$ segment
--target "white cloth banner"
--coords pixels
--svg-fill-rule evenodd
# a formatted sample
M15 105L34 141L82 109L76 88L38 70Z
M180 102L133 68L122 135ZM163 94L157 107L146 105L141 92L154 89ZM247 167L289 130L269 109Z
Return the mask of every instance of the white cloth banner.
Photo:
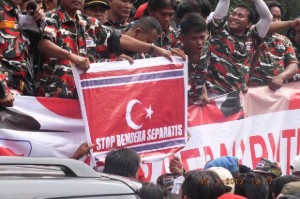
M191 136L185 148L181 150L178 154L182 158L184 165L187 170L203 168L207 160L224 155L231 155L239 157L242 163L253 168L262 157L280 162L284 175L290 172L289 167L291 159L300 152L300 83L285 84L279 91L273 92L269 91L267 87L256 88L250 89L248 93L242 97L245 119L229 121L222 123L214 123L203 125L194 123L189 128ZM0 132L0 155L11 155L43 157L70 157L79 145L86 140L83 123L80 111L79 102L75 100L71 100L25 97L16 97L14 108L7 109L1 108L0 115L1 119ZM169 157L163 161L141 164L147 180L155 181L157 177L168 170Z

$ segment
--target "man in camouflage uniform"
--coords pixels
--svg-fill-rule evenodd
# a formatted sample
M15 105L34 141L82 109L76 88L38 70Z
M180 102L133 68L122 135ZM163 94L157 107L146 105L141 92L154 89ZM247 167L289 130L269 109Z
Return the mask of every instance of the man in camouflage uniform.
M49 20L44 30L45 37L42 41L40 49L45 56L42 67L39 70L37 88L37 95L40 96L66 98L77 98L77 94L74 80L71 68L72 63L77 67L85 69L89 68L89 59L91 62L95 61L95 54L96 42L95 29L99 27L98 21L90 21L77 12L82 6L83 1L79 0L75 3L71 3L71 0L62 0L60 6L55 10L46 14ZM58 53L51 57L51 43L56 44L57 46L62 48L63 52L68 52L73 55L68 55L57 57ZM88 54L90 59L86 58Z
M71 68L71 62L77 67L85 70L89 68L89 63L99 61L101 56L103 56L112 49L117 51L121 48L137 52L147 52L151 49L151 45L145 43L125 35L121 35L120 31L108 29L100 25L98 21L93 18L86 17L78 13L83 4L83 0L61 0L61 3L58 9L49 14L50 20L48 24L45 28L45 38L39 44L39 48L46 57L44 64L40 70L38 77L37 94L40 96L67 98L78 98L75 86L74 79ZM165 56L171 59L171 53L157 47L153 47L154 53L159 56Z
M145 11L144 15L148 16L149 15L157 19L157 20L160 24L162 28L163 32L154 44L165 49L169 49L174 47L178 47L177 38L177 32L172 26L171 28L171 23L173 20L176 8L176 4L175 0L170 0L168 3L169 5L163 8L157 8L155 4L156 4L158 0L152 0L148 2L147 10Z
M276 90L280 88L284 82L290 79L297 73L298 69L298 62L295 53L294 49L290 40L286 37L277 33L273 33L275 34L269 35L265 38L265 42L261 45L255 54L251 69L249 81L249 86L263 86L268 85L271 90ZM283 10L282 5L275 1L273 1L268 3L268 6L273 17L273 22L281 21L281 18Z
M246 92L247 88L246 84L249 77L249 69L251 57L254 50L255 45L267 34L268 28L272 20L272 16L263 0L254 0L255 5L261 19L254 27L253 29L249 30L254 22L254 14L249 7L243 5L236 7L228 17L226 17L230 4L230 0L220 0L213 16L209 29L211 31L210 46L208 50L208 65L207 88L209 94L215 95L219 95L242 90Z
M206 105L208 102L208 98L205 84L207 72L206 54L207 52L207 43L208 33L205 20L200 14L196 13L192 13L190 14L186 14L181 21L180 25L181 27L181 36L183 45L182 47L184 51L187 55L189 59L188 66L188 81L189 85L188 96L188 101L190 105L194 104L199 105Z
M131 10L133 9L133 5L135 1L136 0L109 0L109 4L111 8L108 14L107 20L106 21L103 25L113 28L120 29L125 29L127 25L125 21L128 17L129 18Z
M0 104L6 106L11 106L14 98L11 92L16 94L33 95L33 74L31 64L29 59L30 51L29 52L30 45L29 36L33 33L20 29L18 25L18 14L20 14L19 6L22 1L12 0L4 0L0 2ZM33 13L34 19L39 20L44 19L44 13L38 7ZM37 38L40 38L37 32Z
M156 41L159 36L162 32L161 26L155 18L150 16L147 16L137 20L129 26L128 25L128 30L124 30L123 34L134 38L140 41L147 43L152 43ZM111 49L104 48L96 52L101 54L101 61L120 61L125 59L129 61L131 63L133 63L133 60L138 59L150 58L152 55L145 53L139 53L126 50L121 50L120 48L119 51L118 51Z

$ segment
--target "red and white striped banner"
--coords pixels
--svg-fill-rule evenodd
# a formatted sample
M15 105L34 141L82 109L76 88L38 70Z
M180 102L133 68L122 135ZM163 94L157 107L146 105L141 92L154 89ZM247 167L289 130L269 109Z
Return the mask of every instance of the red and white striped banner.
M206 161L210 159L225 155L237 156L243 164L254 168L261 157L279 161L284 174L288 174L290 161L296 155L300 153L300 83L288 83L274 93L267 87L250 88L247 94L233 94L212 99L207 107L191 106L188 110L188 125L191 136L185 147L176 154L182 158L184 165L187 170L203 168ZM80 105L77 100L25 97L16 97L14 108L0 108L0 155L11 155L49 157L70 157L81 143L87 140L85 133L84 123L81 117ZM94 122L110 123L116 126L112 132L117 145L117 137L115 136L140 131L135 129L142 125L141 129L153 129L160 128L163 122L168 122L169 118L178 115L166 115L165 108L173 109L173 104L169 106L171 99L178 95L166 85L159 83L152 88L153 82L149 82L145 91L131 90L125 84L123 88L116 85L114 92L119 92L123 95L116 98L111 97L104 107L100 106L100 110L94 109L93 106L88 108L95 120ZM152 162L145 162L142 166L147 180L155 181L158 176L168 170L170 156L163 160ZM111 96L111 89L97 88L101 90L94 105L101 104L105 95ZM145 152L154 160L168 155L175 151L162 153L157 147L158 154ZM108 74L111 67L116 68L111 74L115 74L119 68L111 63L107 63L104 74ZM165 126L179 125L183 121L182 117L174 119L174 123ZM127 110L131 110L130 114L133 125L125 119ZM163 65L155 59L151 63L156 63L159 74ZM169 91L162 94L157 90L165 85ZM134 68L127 70L127 75L133 74L131 70L143 71L142 68ZM177 68L169 63L165 66L165 70ZM101 119L95 117L93 112L101 112ZM169 94L173 97L165 97L168 103L164 103L163 94ZM150 140L149 145L156 145L157 140ZM123 120L120 124L115 122L116 117ZM145 111L151 106L153 113ZM175 100L182 108L182 101ZM95 138L91 138L97 146L95 133ZM241 101L232 106L230 102L236 102ZM104 137L109 137L106 129ZM145 67L150 65L150 61L146 62ZM160 110L165 116L159 116ZM82 89L88 93L90 89ZM130 143L128 147L136 147ZM149 125L153 120L154 126ZM183 130L186 124L182 123ZM167 142L172 139L163 139ZM107 110L107 116L103 114ZM102 132L103 128L97 128ZM146 98L141 98L145 94ZM110 116L113 120L109 120Z

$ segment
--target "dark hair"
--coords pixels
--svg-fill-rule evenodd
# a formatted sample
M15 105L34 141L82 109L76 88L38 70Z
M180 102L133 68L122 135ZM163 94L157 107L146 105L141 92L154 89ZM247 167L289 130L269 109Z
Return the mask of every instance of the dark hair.
M211 5L209 1L205 0L183 0L178 6L176 12L176 18L180 21L186 14L193 13L193 12L198 13L205 18L210 14L211 10Z
M248 172L250 173L241 173L237 175L234 175L235 181L236 181L235 188L235 194L243 196L249 199L266 199L268 198L269 190L269 185L267 179L260 175L253 172Z
M270 8L277 7L280 9L281 13L281 15L284 15L284 10L282 4L278 3L280 2L274 1L267 1L265 2L269 9L270 10L272 9Z
M143 17L138 20L133 22L132 29L139 28L140 28L146 32L150 32L151 30L155 29L159 35L162 33L162 28L159 22L153 17L149 16L144 16L146 17Z
M157 185L152 183L144 183L143 182L142 187L138 192L138 196L142 199L164 199L165 197L164 191Z
M293 175L284 175L286 176L281 176L276 178L274 183L274 187L273 192L275 196L278 196L281 192L285 184L289 183L290 182L295 182L300 181L300 177Z
M134 150L126 148L121 148L123 149L114 150L110 151L107 155L105 159L105 163L103 172L105 173L118 175L126 177L135 177L135 176L138 171L139 166L140 162L140 157Z
M193 31L198 32L202 32L207 30L206 22L205 20L200 14L196 13L193 13L185 15L181 21L180 25L182 34L186 34Z
M154 11L162 10L163 9L169 6L173 6L172 7L176 12L177 4L178 4L176 0L150 0L148 3L147 7L144 12L144 16L148 16L149 14L149 10Z
M240 4L235 7L236 8L242 8L246 9L249 13L248 17L248 21L252 23L253 24L255 24L257 21L256 15L253 9L249 6L245 4Z
M295 41L296 31L294 28L290 28L289 30L288 28L287 35L287 36L295 47L299 49L300 49L300 44L299 44Z
M201 171L193 170L195 171L191 171L186 174L185 180L182 185L182 196L187 196L191 199L199 199L197 198L206 199L216 199L228 191L223 182L220 178L215 172L204 170L206 171Z

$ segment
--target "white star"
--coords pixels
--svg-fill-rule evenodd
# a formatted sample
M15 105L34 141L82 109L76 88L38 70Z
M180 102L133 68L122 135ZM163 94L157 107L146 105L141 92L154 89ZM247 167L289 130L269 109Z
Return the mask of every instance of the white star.
M153 113L154 113L151 107L151 104L149 108L145 108L145 109L147 113L146 118L150 118L150 120Z

